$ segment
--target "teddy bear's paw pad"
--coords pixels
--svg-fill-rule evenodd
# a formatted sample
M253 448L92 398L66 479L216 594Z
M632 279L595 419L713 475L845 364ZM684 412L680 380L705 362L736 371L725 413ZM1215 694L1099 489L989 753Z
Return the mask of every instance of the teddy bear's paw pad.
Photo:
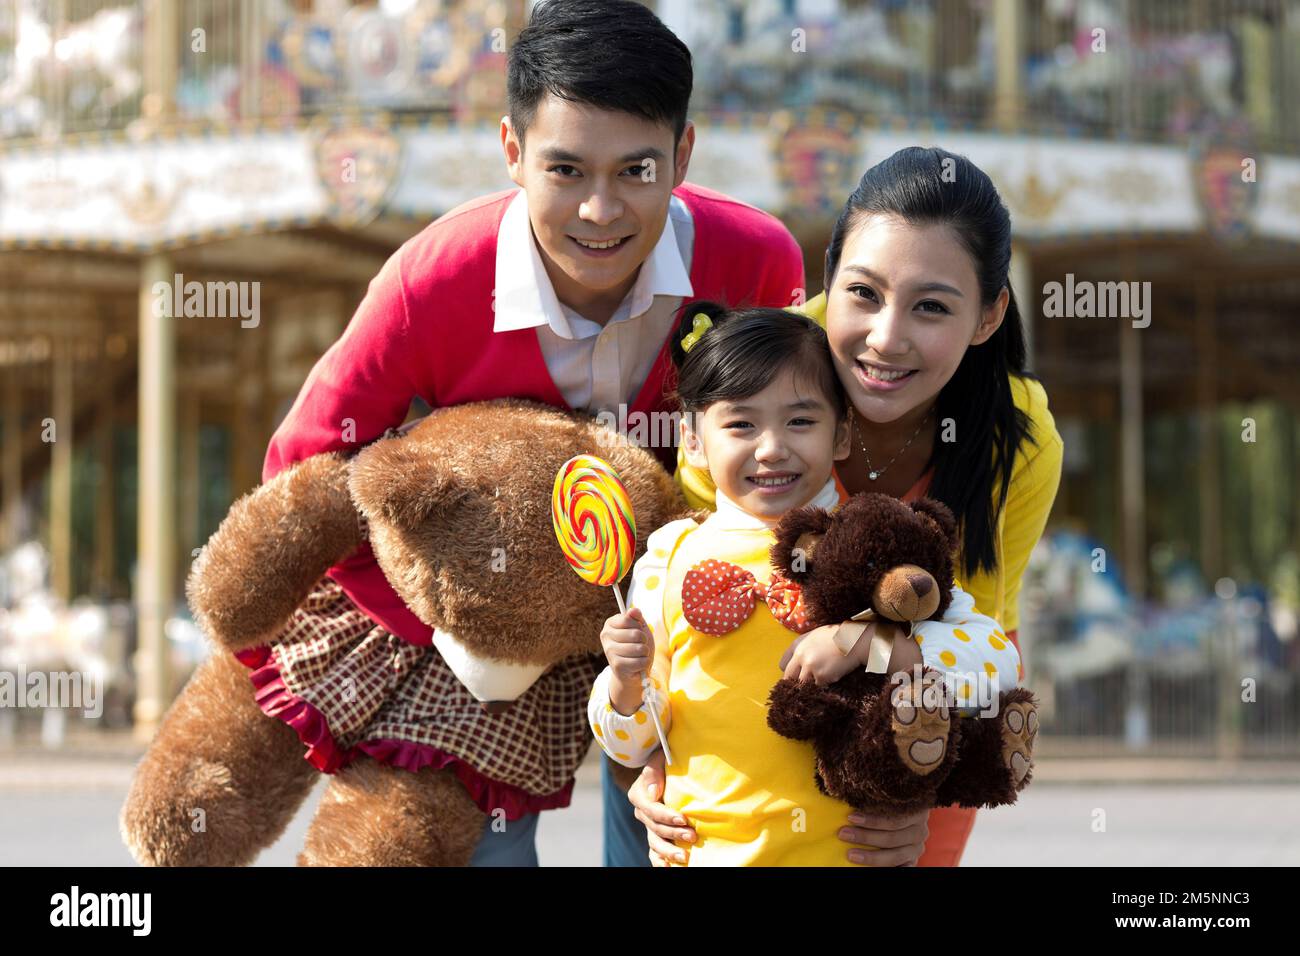
M1022 786L1032 766L1032 753L1033 743L1038 731L1038 718L1036 710L1030 703L1014 703L1008 705L1003 715L1003 757L1005 766L1010 770L1014 782L1018 789Z
M935 770L942 764L946 751L950 726L949 712L941 683L927 676L920 685L910 683L894 690L892 726L896 748L903 763L916 774L924 776Z

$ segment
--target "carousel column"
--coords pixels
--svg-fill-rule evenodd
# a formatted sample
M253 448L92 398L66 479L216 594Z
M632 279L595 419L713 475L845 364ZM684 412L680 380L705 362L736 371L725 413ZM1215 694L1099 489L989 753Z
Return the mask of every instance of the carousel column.
M1011 247L1011 258L1008 280L1016 299L1024 331L1026 355L1026 370L1032 370L1035 365L1034 347L1035 329L1037 318L1038 297L1033 287L1033 271L1029 248L1023 241L1013 240Z
M1216 398L1214 359L1216 355L1215 289L1210 279L1202 278L1195 286L1195 304L1199 441L1198 469L1201 567L1206 580L1216 593L1220 593L1217 583L1227 571L1223 557L1223 534L1221 500L1221 455ZM1218 608L1218 626L1212 629L1209 646L1216 685L1216 757L1226 761L1239 759L1244 749L1245 737L1240 679L1246 675L1238 650L1245 646L1234 588L1222 593Z
M261 16L264 5L262 0L239 0L239 112L240 118L245 120L260 117L261 109L262 53L264 47L262 35L263 27Z
M4 403L3 462L2 470L3 488L3 526L0 530L0 543L5 551L15 548L20 542L21 535L22 469L22 443L21 439L22 399L21 387L22 373L17 362L17 350L15 350L15 365L5 371Z
M72 567L73 421L74 415L72 365L72 341L60 337L54 343L52 389L52 436L49 512L50 530L51 590L65 604L73 599Z
M180 60L179 39L179 23L180 5L173 0L143 0L144 44L142 50L142 68L144 92L141 102L141 112L147 123L156 128L174 118L176 110L175 93L177 87Z
M138 642L136 655L137 691L134 719L136 737L144 742L151 739L169 702L171 686L164 627L174 599L176 545L174 538L175 496L173 464L175 437L175 334L171 295L158 295L160 306L155 314L153 288L159 282L170 291L174 276L172 259L167 254L151 254L142 260L138 302L139 350L138 476L137 561L135 588ZM163 0L143 0L144 25L142 117L148 127L159 130L175 119L179 58L179 4Z
M1216 352L1214 307L1215 295L1211 281L1202 279L1196 286L1196 328L1198 420L1200 445L1199 466L1200 547L1202 572L1211 584L1223 575L1222 551L1223 547L1221 500L1220 452L1218 439L1215 379L1217 374L1214 362Z
M1125 575L1130 583L1133 598L1139 602L1146 596L1146 557L1144 491L1144 441L1141 330L1134 328L1130 319L1120 318L1120 337L1121 513L1123 517L1123 543Z
M137 739L150 740L170 700L170 676L164 627L175 597L175 331L170 292L156 297L152 290L157 282L170 291L174 277L171 257L158 253L143 260L139 296L139 404L138 557L136 589L138 644L136 663L138 690L134 716Z
M108 600L112 595L113 589L116 516L116 461L115 436L117 416L117 380L116 367L111 357L112 337L108 331L112 324L105 323L105 332L100 336L104 345L99 358L99 380L109 391L104 398L95 444L97 479L95 485L94 569L92 577L92 590L99 599Z
M1120 384L1120 473L1123 562L1135 607L1140 609L1147 593L1146 574L1147 548L1145 530L1145 474L1141 329L1135 328L1129 318L1121 316L1119 320ZM1125 743L1132 750L1144 750L1150 742L1150 681L1147 669L1141 666L1129 666L1126 676ZM1133 277L1132 257L1129 253L1126 257L1125 280Z
M200 497L200 465L201 411L200 395L196 388L191 387L185 390L180 400L182 418L178 434L180 446L180 521L179 526L182 546L178 572L183 577L187 572L196 550L203 543L199 541Z
M266 450L277 426L278 403L273 362L277 341L271 332L267 331L265 339L259 342L257 369L258 392L256 405L259 411L257 419L258 429L256 433L255 447ZM275 315L277 307L275 300L268 300L263 289L264 314ZM261 482L261 461L257 465L257 481ZM258 328L250 330L255 333L261 332L265 327L259 324Z
M260 482L263 463L261 452L265 447L256 420L260 406L258 340L248 334L248 330L239 329L236 333L235 355L238 379L233 390L233 412L231 454L231 491L235 498L252 489Z
M996 56L994 103L994 121L997 128L1006 131L1013 131L1019 126L1023 113L1023 87L1021 71L1024 60L1021 37L1023 30L1023 0L994 0L992 10Z

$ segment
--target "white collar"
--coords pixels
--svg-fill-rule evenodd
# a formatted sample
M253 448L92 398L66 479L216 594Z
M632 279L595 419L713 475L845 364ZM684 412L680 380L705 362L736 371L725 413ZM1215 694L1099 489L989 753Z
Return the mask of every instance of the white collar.
M528 212L526 191L521 188L510 202L499 226L495 269L494 332L500 332L548 325L560 337L571 339L597 334L601 328L594 323L585 323L585 335L575 335L569 317L581 318L559 302L534 239ZM677 242L670 210L657 244L640 268L636 281L611 321L620 321L642 315L651 307L655 296L692 296L693 288Z
M717 527L727 529L761 529L774 527L781 519L765 519L749 514L719 489L715 494L715 513L708 519L709 523ZM832 476L822 488L805 506L814 506L831 510L839 504L839 492Z

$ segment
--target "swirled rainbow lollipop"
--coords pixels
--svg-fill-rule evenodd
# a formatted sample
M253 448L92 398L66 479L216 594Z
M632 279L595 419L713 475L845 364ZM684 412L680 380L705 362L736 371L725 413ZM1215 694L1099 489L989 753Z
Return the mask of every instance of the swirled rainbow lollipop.
M577 574L590 583L613 587L621 610L626 611L618 584L631 568L635 549L636 529L631 501L615 469L603 459L589 455L579 455L566 462L557 472L552 495L552 516L555 533L566 558Z
M636 535L634 515L630 499L617 471L605 460L592 455L577 455L559 468L553 487L552 506L553 529L567 560L579 576L590 583L612 587L621 613L628 612L618 584L631 568L635 550ZM673 762L659 715L658 697L647 671L642 678L643 693L668 764Z

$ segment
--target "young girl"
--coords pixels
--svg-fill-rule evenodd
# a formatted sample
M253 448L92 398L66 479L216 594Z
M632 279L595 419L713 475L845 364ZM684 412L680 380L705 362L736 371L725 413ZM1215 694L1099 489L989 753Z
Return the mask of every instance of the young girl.
M812 745L778 736L766 726L766 703L794 637L762 600L736 630L718 638L693 629L682 614L682 585L688 569L709 558L734 563L767 584L775 525L787 511L810 504L833 509L841 498L832 474L833 463L849 455L847 406L822 328L806 317L773 308L727 313L716 305L696 303L687 312L673 348L682 411L682 443L689 461L709 472L717 486L717 510L705 520L681 519L651 533L645 555L634 567L627 614L610 617L601 635L610 666L597 678L587 710L597 741L615 761L639 767L658 746L655 724L642 693L641 675L650 667L658 713L671 753L663 802L690 818L699 838L693 846L678 845L690 865L851 865L838 835L847 807L817 790ZM893 674L923 661L937 670L965 675L983 668L967 648L987 645L998 624L975 612L969 600L956 600L943 621L925 623L924 643L896 641L886 669ZM845 654L830 643L832 658L801 655L789 674L830 682L867 661L871 640L863 633ZM1000 674L1017 674L1019 654L1007 643L996 663Z

